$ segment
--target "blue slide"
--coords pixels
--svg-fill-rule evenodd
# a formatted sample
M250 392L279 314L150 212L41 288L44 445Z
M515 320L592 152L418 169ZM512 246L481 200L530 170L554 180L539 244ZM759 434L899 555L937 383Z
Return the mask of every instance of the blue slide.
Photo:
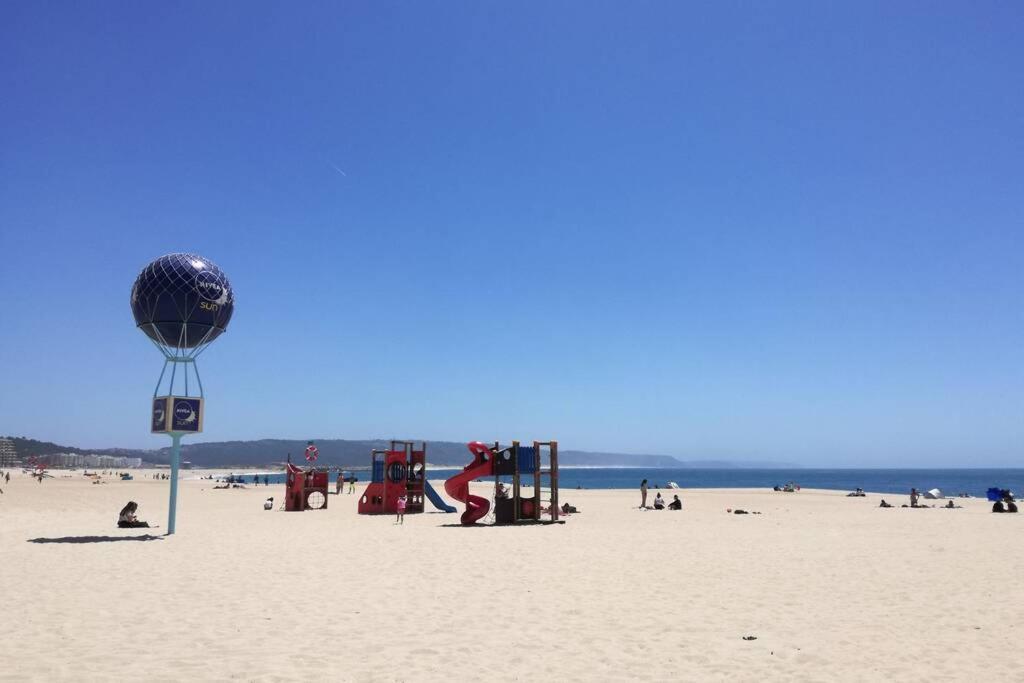
M426 496L437 509L447 513L452 513L456 512L456 508L445 503L441 497L430 484L429 481L424 481L424 489Z

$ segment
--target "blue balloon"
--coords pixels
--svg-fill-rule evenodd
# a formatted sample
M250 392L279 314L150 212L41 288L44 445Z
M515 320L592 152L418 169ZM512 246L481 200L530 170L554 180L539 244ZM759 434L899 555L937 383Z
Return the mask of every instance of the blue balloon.
M175 253L160 257L143 268L132 287L131 306L137 327L157 343L170 348L189 349L212 341L225 331L232 316L234 305L234 293L226 276L216 264L197 254Z

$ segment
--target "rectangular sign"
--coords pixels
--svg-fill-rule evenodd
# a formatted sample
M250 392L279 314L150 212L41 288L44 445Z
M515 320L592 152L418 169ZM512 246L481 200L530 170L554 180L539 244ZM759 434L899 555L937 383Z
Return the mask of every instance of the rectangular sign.
M192 433L198 433L202 432L203 416L203 399L196 397L161 396L153 399L151 422L151 433L169 433L173 432Z
M171 432L178 432L198 433L202 431L203 399L197 398L172 397Z
M169 405L169 397L157 397L153 399L151 422L151 433L165 433L169 431L170 412Z

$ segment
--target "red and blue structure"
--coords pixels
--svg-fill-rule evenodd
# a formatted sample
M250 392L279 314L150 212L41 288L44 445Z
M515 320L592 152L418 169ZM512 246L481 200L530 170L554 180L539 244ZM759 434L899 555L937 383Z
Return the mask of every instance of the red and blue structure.
M477 479L494 476L496 492L500 490L499 483L502 476L510 477L512 486L510 494L495 497L495 524L558 522L558 447L556 441L542 442L534 441L532 446L524 446L514 440L511 446L503 447L496 441L493 446L477 441L466 444L474 459L464 470L445 481L445 489L449 496L467 504L460 521L464 525L473 525L486 516L490 509L490 499L469 493L469 483ZM546 501L541 498L545 476L550 494ZM524 494L524 483L533 489L529 495ZM547 468L542 462L547 455Z
M371 480L358 503L358 514L396 514L398 498L405 494L407 501L405 514L423 513L425 500L429 500L437 509L446 512L456 512L455 508L446 504L426 479L426 442L392 441L388 450L373 450L371 454Z

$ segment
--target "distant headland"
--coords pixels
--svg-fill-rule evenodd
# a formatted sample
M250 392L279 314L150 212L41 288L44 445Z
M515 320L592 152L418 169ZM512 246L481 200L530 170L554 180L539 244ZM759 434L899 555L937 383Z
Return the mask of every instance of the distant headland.
M301 459L308 440L284 439L263 439L248 441L229 441L182 444L182 458L196 467L264 467L284 462L290 454L293 459ZM564 466L669 468L778 468L795 467L792 463L750 460L686 459L670 455L597 452L567 449L563 441L559 456L560 464ZM143 462L160 465L169 462L170 448L150 449L135 449L117 448L87 449L19 436L6 436L13 444L16 457L24 462L29 458L71 453L86 455L110 455L129 458L141 458ZM350 440L344 439L314 439L320 453L318 464L330 466L361 466L369 464L370 450L387 448L389 439ZM463 466L470 460L465 441L431 441L427 440L427 459L432 466Z

